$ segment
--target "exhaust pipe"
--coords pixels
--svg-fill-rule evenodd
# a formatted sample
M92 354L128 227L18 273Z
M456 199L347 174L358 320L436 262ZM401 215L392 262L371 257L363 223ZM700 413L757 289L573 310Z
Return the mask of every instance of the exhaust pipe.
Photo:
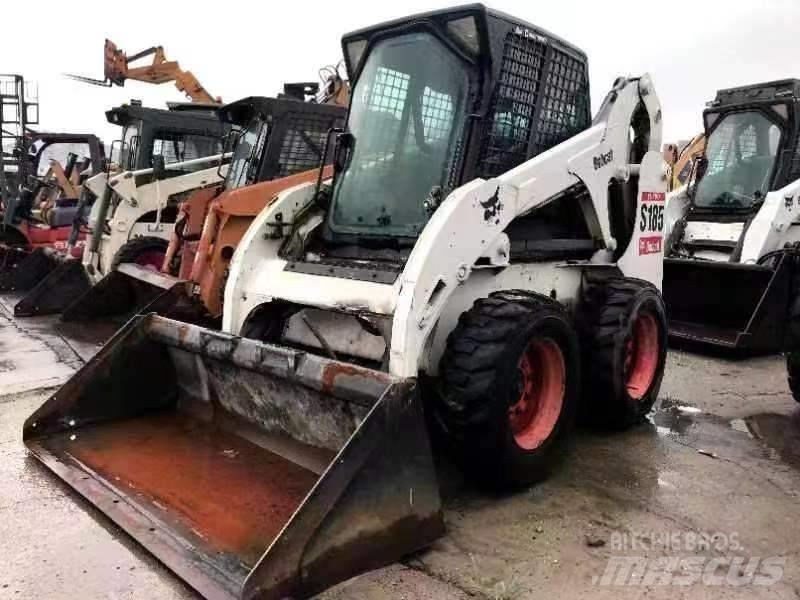
M404 380L370 369L218 332L152 315L135 317L24 424L23 440L34 455L207 599L271 599L308 597L358 573L390 563L431 543L443 533L440 496L416 380Z

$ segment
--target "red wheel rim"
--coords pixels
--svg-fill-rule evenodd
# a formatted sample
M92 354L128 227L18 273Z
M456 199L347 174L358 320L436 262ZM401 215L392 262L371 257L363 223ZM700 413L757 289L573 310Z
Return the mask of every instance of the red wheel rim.
M134 263L149 270L160 271L164 262L165 252L160 250L148 250L150 251L145 251L136 256Z
M631 337L627 344L624 368L625 380L628 395L635 400L641 400L648 392L654 380L658 368L660 353L659 330L658 324L653 315L647 312L643 312L637 316L634 323Z
M550 338L533 340L527 347L518 364L520 393L518 401L509 407L508 416L511 431L518 446L526 450L533 450L540 447L553 431L563 408L566 379L566 369L563 354L558 344Z

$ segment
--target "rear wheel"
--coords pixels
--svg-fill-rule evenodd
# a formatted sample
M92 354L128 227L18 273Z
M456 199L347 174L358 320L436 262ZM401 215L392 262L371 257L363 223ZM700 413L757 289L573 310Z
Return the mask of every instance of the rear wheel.
M167 240L161 238L149 236L144 236L131 239L118 250L112 262L112 270L116 269L121 263L133 263L153 271L160 271L162 267L167 250L168 244Z
M440 384L434 408L437 420L446 435L446 441L471 475L486 483L501 487L518 487L544 478L561 456L575 417L579 390L579 349L577 336L566 313L560 305L547 298L523 292L500 292L475 302L471 309L462 315L457 326L450 335L440 366Z
M592 424L618 429L625 428L642 421L657 399L665 367L667 346L667 327L664 303L657 289L647 282L634 279L615 278L598 283L590 283L587 292L585 318L581 328L584 359L584 412Z

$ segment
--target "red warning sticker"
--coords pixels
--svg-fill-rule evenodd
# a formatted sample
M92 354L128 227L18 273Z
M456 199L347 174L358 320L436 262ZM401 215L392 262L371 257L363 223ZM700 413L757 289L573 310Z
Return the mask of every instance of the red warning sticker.
M650 192L644 191L646 192L642 192L642 202L664 202L665 200L666 194L662 192Z
M639 255L643 255L659 253L662 251L662 236L647 236L639 238L638 245Z

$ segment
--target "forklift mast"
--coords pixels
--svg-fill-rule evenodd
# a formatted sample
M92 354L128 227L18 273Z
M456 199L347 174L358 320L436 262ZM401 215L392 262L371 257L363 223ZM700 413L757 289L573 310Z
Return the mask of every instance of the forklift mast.
M26 81L21 74L0 74L0 199L5 200L15 195L22 180L22 169L24 161L23 147L26 134L30 132L29 126L39 124L39 105L36 85Z

